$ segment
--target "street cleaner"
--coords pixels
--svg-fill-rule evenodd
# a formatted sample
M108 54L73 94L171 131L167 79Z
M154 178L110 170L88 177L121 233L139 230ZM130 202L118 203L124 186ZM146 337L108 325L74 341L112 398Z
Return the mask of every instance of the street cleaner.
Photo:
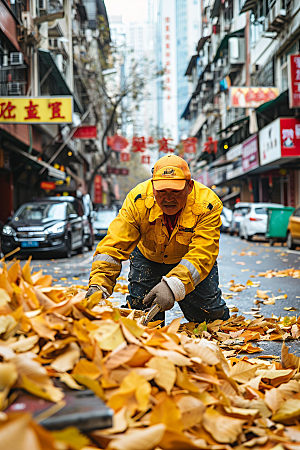
M217 195L207 187L192 179L188 164L181 158L175 155L166 155L157 161L154 166L152 179L139 184L129 192L117 217L109 226L107 236L98 244L93 260L87 297L99 290L103 291L103 297L107 298L112 294L117 278L120 274L122 261L130 259L129 286L129 295L127 299L132 309L144 310L155 304L159 305L160 311L152 320L164 320L165 312L171 309L177 301L187 321L199 323L229 318L229 311L221 295L217 262L220 232L222 204Z

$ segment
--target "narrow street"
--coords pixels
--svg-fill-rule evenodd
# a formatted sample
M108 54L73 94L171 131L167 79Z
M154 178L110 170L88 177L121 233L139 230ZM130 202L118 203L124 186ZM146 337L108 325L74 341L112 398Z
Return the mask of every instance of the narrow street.
M260 241L247 242L238 237L222 234L220 244L219 267L220 283L224 297L233 314L244 315L246 319L252 319L260 314L266 317L277 316L298 316L298 311L300 307L300 299L299 278L293 278L288 276L267 278L257 275L261 272L265 272L271 269L275 271L300 268L300 251L287 250L287 247L277 246L271 247L268 242ZM77 285L86 286L88 282L94 250L80 255L75 255L70 259L34 259L31 264L33 271L42 269L45 273L53 276L53 284L59 284L65 286ZM281 341L260 341L259 346L264 349L265 353L279 355L282 343ZM263 300L255 298L258 289L264 291L270 297L281 297L286 294L287 298L279 298L275 300L275 304L263 304ZM166 324L170 323L175 318L180 317L181 311L177 303L174 308L166 313ZM115 307L126 303L126 295L115 291L111 299ZM129 262L125 261L118 283L126 286L129 269ZM249 279L255 286L249 286L240 292L234 292L230 290L230 286L240 284L245 286ZM297 341L287 344L295 354L300 355ZM295 309L288 311L283 308L291 308ZM255 304L256 300L260 300L259 305ZM186 321L183 317L182 322Z

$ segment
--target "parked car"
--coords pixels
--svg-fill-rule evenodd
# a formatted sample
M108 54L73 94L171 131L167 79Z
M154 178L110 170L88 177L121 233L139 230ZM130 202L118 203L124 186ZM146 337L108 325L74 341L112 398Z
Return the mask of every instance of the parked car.
M28 255L43 252L52 252L59 256L70 257L73 249L79 252L84 252L84 237L83 218L79 216L71 202L46 199L30 202L23 204L16 212L9 222L3 227L1 235L1 248L4 255L9 253L20 246L20 253Z
M94 229L94 233L97 238L102 238L106 236L108 228L111 222L117 217L118 213L118 209L114 207L112 208L99 209L96 213L95 218L93 225Z
M251 203L246 213L240 222L239 236L248 240L252 240L253 236L258 236L265 237L267 229L268 213L268 208L269 206L281 208L283 205L279 204L267 203Z
M250 204L251 203L244 202L240 202L236 204L235 205L233 211L232 220L229 229L230 235L232 235L236 232L238 233L239 231L240 223L243 218L248 211Z
M295 210L291 216L289 220L287 232L287 245L289 249L295 249L298 244L300 247L300 206L298 206Z
M94 212L92 207L92 203L88 194L82 198L76 198L72 196L65 196L49 197L46 199L53 201L67 201L71 203L74 207L78 216L82 217L84 233L84 242L85 246L87 246L89 250L92 250L94 243L95 239L93 225L94 216Z
M223 208L221 214L222 226L221 224L220 231L223 232L228 232L232 219L233 214L231 210L230 209L223 206Z

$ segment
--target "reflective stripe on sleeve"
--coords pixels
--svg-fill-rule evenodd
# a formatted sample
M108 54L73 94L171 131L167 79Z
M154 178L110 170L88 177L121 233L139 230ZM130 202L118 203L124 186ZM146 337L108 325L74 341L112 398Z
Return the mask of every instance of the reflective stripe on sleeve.
M190 271L193 281L196 287L200 282L201 280L200 275L198 271L191 262L185 259L182 259L179 264L183 265Z
M100 261L104 261L108 262L112 264L117 264L115 265L121 266L121 264L114 258L109 255L105 254L98 254L94 256L93 261L93 262Z

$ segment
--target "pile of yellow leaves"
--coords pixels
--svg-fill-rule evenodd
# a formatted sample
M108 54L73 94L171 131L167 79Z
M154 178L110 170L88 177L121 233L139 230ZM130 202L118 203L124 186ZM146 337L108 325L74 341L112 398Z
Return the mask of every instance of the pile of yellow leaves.
M94 431L87 436L74 428L50 433L37 424L28 414L0 412L0 448L12 450L91 450L96 448L113 450L194 449L229 450L233 448L240 450L252 449L300 450L300 373L300 358L290 353L283 343L281 362L236 357L235 339L244 339L245 345L252 346L248 341L278 334L282 340L295 325L299 333L298 322L284 326L276 319L260 319L245 321L244 317L233 317L225 322L219 321L206 325L185 324L179 333L180 317L161 329L154 322L145 328L141 323L141 318L134 320L134 310L126 317L107 300L102 300L99 292L85 300L85 290L76 287L66 288L51 285L51 277L42 275L42 271L31 274L29 262L21 269L18 260L8 267L4 264L0 272L0 403L2 412L13 399L15 388L21 388L44 399L60 402L65 394L51 380L57 377L71 389L90 388L115 411L113 428ZM223 345L231 349L222 351Z
M280 277L285 277L300 278L300 270L298 269L290 268L292 269L288 269L277 271L275 271L271 269L265 272L260 272L258 275L258 276L267 278Z

